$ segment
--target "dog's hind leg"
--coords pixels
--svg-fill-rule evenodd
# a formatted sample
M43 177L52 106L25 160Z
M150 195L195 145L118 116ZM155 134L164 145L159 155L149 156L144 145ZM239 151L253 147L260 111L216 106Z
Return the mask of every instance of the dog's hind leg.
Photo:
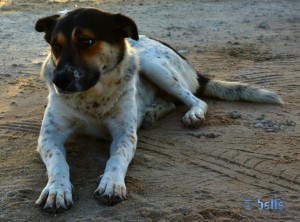
M154 125L157 121L159 119L171 112L171 111L175 109L175 105L173 102L164 100L160 98L157 98L154 102L154 103L147 107L146 107L144 116L142 124L142 128L150 128L154 126Z
M141 58L141 62L142 72L146 77L148 79L160 88L167 92L169 94L185 104L190 110L184 115L183 119L183 123L188 127L199 127L204 120L204 115L207 110L207 104L192 94L196 91L198 84L196 76L196 72L192 69L190 65L184 61L180 61L179 67L172 65L167 59L162 62L156 60L153 62ZM184 78L180 72L184 72L186 71ZM191 86L195 83L195 86Z

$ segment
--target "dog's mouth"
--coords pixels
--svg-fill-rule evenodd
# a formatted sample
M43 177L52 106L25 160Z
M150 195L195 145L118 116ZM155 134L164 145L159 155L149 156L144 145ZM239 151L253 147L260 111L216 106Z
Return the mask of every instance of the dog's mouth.
M83 86L77 82L73 83L71 83L68 87L64 88L60 88L60 87L53 83L54 88L57 94L71 94L78 93L86 91L91 88L95 85L96 85L96 81L95 83L88 86Z
M67 94L79 92L84 91L84 89L79 82L75 80L71 81L65 80L59 80L58 78L54 78L53 81L53 85L55 89L58 94Z
M77 92L79 91L69 91L65 89L58 88L55 84L53 84L54 86L55 92L58 94L72 94Z

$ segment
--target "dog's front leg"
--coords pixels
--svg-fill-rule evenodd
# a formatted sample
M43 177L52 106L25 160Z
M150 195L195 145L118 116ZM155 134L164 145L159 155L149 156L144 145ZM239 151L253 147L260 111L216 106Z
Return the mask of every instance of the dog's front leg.
M49 105L44 116L40 136L38 142L38 150L44 163L45 163L47 170L48 178L48 182L46 186L43 190L39 198L36 203L44 208L44 209L52 211L61 211L65 210L69 208L73 205L72 194L72 189L70 181L69 171L69 167L66 161L66 152L64 147L64 143L72 131L72 128L68 122L60 115L62 113L55 113L55 109L51 109Z
M137 133L136 112L133 113L129 111L125 114L114 118L108 123L113 139L110 149L110 157L107 162L105 170L102 176L98 187L95 191L95 196L100 199L103 203L110 205L120 202L126 198L126 193L125 178L129 163L130 163L134 155L136 149L137 141Z
M120 126L116 128L113 134L113 141L111 145L110 152L110 157L107 162L105 170L102 176L98 187L95 191L95 195L99 197L103 203L110 205L120 202L126 198L126 193L125 178L128 166L132 159L134 155L136 147L137 142L136 127L132 126L127 122L123 122L128 126Z

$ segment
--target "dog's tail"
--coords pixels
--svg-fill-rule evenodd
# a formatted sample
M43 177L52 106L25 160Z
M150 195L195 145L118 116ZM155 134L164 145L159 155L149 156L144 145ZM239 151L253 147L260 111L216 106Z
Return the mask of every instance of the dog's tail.
M224 100L233 101L243 100L246 101L266 103L284 104L281 98L275 93L264 89L260 89L250 85L244 83L234 82L229 82L211 79L206 77L199 73L198 74L198 80L200 87L197 93L198 96L205 96L217 98Z

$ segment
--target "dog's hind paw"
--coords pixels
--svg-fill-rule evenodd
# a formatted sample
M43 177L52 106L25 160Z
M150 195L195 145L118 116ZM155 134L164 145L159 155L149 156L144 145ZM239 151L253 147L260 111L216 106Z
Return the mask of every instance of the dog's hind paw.
M154 126L158 119L158 115L156 111L154 110L150 109L146 111L145 114L142 124L142 126L141 127L145 129L150 128Z
M184 115L183 120L184 125L191 128L199 128L197 127L201 126L205 119L204 115L204 111L200 108L193 108L190 110Z
M170 101L166 101L162 99L158 98L153 104L145 109L145 113L141 127L144 128L144 129L153 127L158 120L160 118L171 112L171 111L175 109L175 105L174 103Z

